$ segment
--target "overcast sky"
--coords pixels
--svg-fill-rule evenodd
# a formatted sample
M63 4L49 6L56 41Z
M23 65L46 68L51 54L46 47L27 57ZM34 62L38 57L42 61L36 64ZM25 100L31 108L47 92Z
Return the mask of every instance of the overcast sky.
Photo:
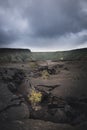
M87 47L87 0L0 0L0 48L6 47L17 48L28 48L32 50L33 51L46 51L65 50L77 48L82 48Z

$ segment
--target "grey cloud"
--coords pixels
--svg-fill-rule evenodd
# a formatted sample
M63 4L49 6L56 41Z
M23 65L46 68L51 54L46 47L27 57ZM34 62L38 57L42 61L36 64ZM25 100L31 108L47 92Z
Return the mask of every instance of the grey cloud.
M63 35L66 33L70 33L71 32L75 33L80 31L87 27L87 18L86 18L81 10L80 0L62 0L44 0L43 2L40 0L35 0L37 1L33 1L30 10L29 8L31 19L31 26L32 26L34 31L37 36L46 37L51 37Z
M77 45L82 44L87 41L86 34L82 34L84 35L77 37L79 36L75 34L77 34L85 30L87 30L87 8L86 10L87 5L87 1L85 0L0 0L0 47L2 44L8 46L8 44L12 44L17 42L24 43L28 46L44 47L44 43L47 47L52 45L51 39L54 43L55 41L55 46L58 45L60 46L63 41L64 43L64 39L65 39L65 43L69 41L70 41L68 36L72 33L74 35L75 35L77 36L75 38L71 37L72 42L67 44L73 44L74 46Z
M11 31L8 31L0 30L0 44L4 45L5 44L11 44L12 42L17 40L18 38L18 36Z

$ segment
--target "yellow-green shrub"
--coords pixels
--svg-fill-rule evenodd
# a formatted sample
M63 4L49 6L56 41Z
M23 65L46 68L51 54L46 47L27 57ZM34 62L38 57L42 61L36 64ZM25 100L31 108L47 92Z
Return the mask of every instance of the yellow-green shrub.
M48 79L50 75L49 74L47 71L48 70L43 70L42 73L42 78L44 79Z
M29 65L32 69L33 67L33 69L38 67L38 64L35 62L30 62Z
M63 56L62 58L61 56L60 60L64 60Z
M38 103L41 102L42 96L41 92L37 92L34 90L32 90L30 96L28 96L29 100L31 103L32 105L33 103L33 105Z

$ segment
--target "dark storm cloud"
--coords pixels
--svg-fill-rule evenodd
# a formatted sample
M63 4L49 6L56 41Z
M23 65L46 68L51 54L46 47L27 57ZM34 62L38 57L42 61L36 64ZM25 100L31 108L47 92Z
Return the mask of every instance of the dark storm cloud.
M18 38L17 37L14 33L13 35L13 32L6 32L2 30L0 30L0 43L3 44L9 44Z
M60 35L64 35L64 34L72 32L75 33L87 28L87 19L84 13L83 11L82 13L82 9L81 5L80 0L45 0L43 1L39 0L35 0L37 1L33 1L30 9L27 10L31 18L31 26L32 26L34 31L37 36L46 37L52 37Z
M87 36L86 32L87 28L87 0L0 0L0 45L5 45L7 48L8 44L19 43L25 43L26 46L30 46L33 47L38 46L43 47L44 45L49 46L53 44L52 42L56 43L55 44L55 46L62 45L61 43L64 43L64 41L70 46L71 43L73 46L82 44L87 41L86 35ZM85 30L85 34L83 33Z

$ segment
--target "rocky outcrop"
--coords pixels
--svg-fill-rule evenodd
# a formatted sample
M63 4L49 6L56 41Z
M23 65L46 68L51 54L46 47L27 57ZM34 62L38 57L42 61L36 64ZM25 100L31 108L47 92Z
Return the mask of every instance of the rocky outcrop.
M65 97L59 97L55 95L53 95L52 91L56 88L61 86L57 84L55 85L43 85L43 84L36 86L35 85L33 86L29 78L27 78L24 71L19 69L10 69L0 68L0 122L7 121L23 120L25 119L29 120L32 119L48 121L56 123L66 123L71 125L75 125L80 124L84 121L87 121L87 101L86 97L81 98L69 97L63 98ZM42 95L41 100L39 103L34 104L34 108L32 105L32 104L28 98L28 97L31 93L32 89L36 90L37 92L41 92ZM55 128L54 126L53 128ZM56 128L58 128L57 126Z
M58 124L50 122L38 120L28 119L29 120L26 119L24 120L19 120L21 121L18 120L10 122L6 122L4 125L4 123L0 123L0 128L3 130L76 130L72 128L74 127L73 126L66 124Z
M3 63L12 63L16 62L17 63L22 62L26 62L32 60L31 51L28 49L18 49L4 48L0 48L0 64Z
M0 120L4 121L5 120L13 120L20 119L29 118L29 109L25 100L21 94L21 93L18 92L18 90L22 80L23 80L25 76L23 72L21 70L13 69L7 69L7 70L3 68L0 68Z
M8 89L6 84L0 82L1 83L0 88L0 121L11 120L16 120L20 119L29 118L29 111L28 107L25 102L24 99L20 99L20 97L18 100L18 96L15 95L8 90L10 89Z

